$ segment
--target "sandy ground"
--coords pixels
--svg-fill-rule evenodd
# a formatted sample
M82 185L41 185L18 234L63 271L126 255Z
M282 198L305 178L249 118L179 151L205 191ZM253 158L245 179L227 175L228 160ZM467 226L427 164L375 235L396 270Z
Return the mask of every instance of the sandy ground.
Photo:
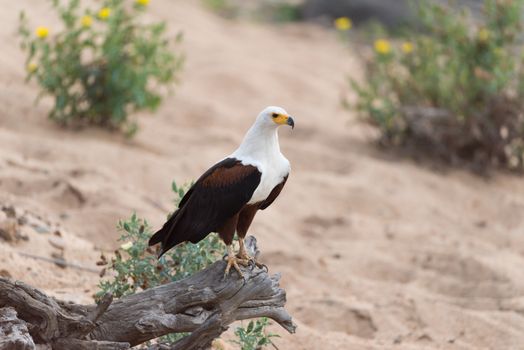
M38 90L34 84L24 85L24 57L15 39L18 11L25 8L32 24L53 26L55 21L47 1L22 0L3 3L0 15L0 84L0 197L3 204L8 203L60 226L65 259L94 269L99 249L112 249L117 243L116 221L135 212L159 226L172 205L171 180L182 182L196 178L213 163L233 151L258 112L267 105L282 105L296 118L296 130L280 130L281 148L292 163L293 172L278 202L256 217L250 233L256 235L271 271L283 273L282 282L288 293L288 308L300 328L292 336L275 326L271 328L282 336L274 342L282 349L522 349L524 338L524 180L499 173L487 181L456 169L440 174L409 161L379 154L369 142L374 132L358 123L340 107L340 98L347 90L345 75L358 75L359 69L350 48L342 46L335 34L313 26L301 25L272 26L223 20L203 9L195 0L152 0L148 17L168 21L173 35L180 29L186 34L183 49L188 58L181 85L155 115L140 115L141 132L131 141L104 131L65 132L45 119L49 101L32 105ZM29 240L11 244L0 242L0 270L63 298L88 302L99 278L96 273L62 268L19 255L20 251L48 257L58 249L49 242L54 233L41 233L27 226L23 229Z

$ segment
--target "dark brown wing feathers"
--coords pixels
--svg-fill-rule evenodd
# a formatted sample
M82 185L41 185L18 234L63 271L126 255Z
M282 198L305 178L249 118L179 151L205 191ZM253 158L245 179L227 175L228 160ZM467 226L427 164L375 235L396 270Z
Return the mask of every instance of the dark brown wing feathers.
M185 241L195 243L203 239L211 232L217 231L227 220L238 213L249 200L260 182L261 174L256 167L248 165L242 165L239 160L232 158L227 158L212 167L201 176L186 194L180 203L179 208L164 225L161 229L150 238L149 245L153 245L162 242L161 255L174 246Z
M227 186L233 185L240 182L247 177L249 177L255 170L258 171L256 167L249 165L241 165L239 161L235 161L238 163L230 167L226 166L218 167L211 171L209 175L202 179L202 186L208 187Z

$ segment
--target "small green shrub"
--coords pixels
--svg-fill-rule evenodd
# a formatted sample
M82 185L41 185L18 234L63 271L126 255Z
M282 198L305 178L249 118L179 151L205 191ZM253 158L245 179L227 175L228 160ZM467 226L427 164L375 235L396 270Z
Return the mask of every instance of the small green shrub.
M248 2L240 0L203 0L204 4L214 12L229 19L241 17L248 18L256 20L274 22L289 22L301 20L301 6L295 2L284 0L280 0L276 1L272 0L266 0L255 2Z
M524 158L524 83L523 47L521 39L523 0L485 0L481 19L473 21L468 11L422 1L416 7L423 28L413 29L403 35L404 40L392 42L384 38L378 38L374 44L373 53L365 60L365 76L362 83L351 79L351 84L357 94L357 101L350 106L358 111L364 119L378 126L382 134L382 142L386 145L399 145L425 151L449 161L465 162L482 166L493 165L522 170Z
M166 35L166 25L162 22L147 24L138 21L148 6L149 0L106 0L98 2L100 6L95 10L82 6L79 0L68 0L65 5L59 0L50 0L63 25L62 30L42 26L30 31L25 14L21 12L19 30L22 48L28 52L26 63L27 71L27 80L35 79L41 88L40 96L47 94L54 98L54 106L48 115L51 119L63 125L81 126L86 124L97 125L112 129L124 128L130 136L137 130L136 122L129 120L128 113L144 109L155 110L162 100L162 88L172 86L178 72L181 68L182 56L171 51ZM176 41L181 40L181 35L177 35Z
M99 290L95 295L95 300L99 300L104 294L110 292L117 298L153 287L182 279L191 275L210 265L220 258L225 250L225 246L217 236L213 234L196 244L184 243L172 249L158 260L152 248L148 247L148 242L153 232L147 221L139 218L134 214L127 220L119 222L117 228L121 232L120 241L124 242L117 251L105 271L110 273L108 278L100 281ZM177 206L190 185L178 186L174 181L172 187L175 194L175 202ZM184 333L165 335L159 339L160 342L171 344L183 337ZM107 263L104 256L99 264Z
M197 244L183 243L170 250L158 260L154 251L147 243L153 232L147 221L139 218L134 213L128 220L120 221L117 227L121 234L119 240L124 242L116 252L113 259L108 263L105 257L101 257L100 265L108 265L103 273L109 275L99 283L99 290L94 296L95 300L99 300L103 295L109 292L116 298L135 293L142 290L185 278L205 268L221 258L225 250L225 246L216 234L211 234ZM268 344L269 338L276 336L271 334L265 336L263 330L269 321L262 319L252 325L252 320L246 330L238 328L240 344L258 344L259 347ZM172 189L175 195L174 203L176 208L191 184L180 186L173 182ZM163 343L172 344L184 336L184 332L165 336L158 339ZM243 349L258 349L258 347L243 347Z
M129 219L118 223L117 227L121 234L119 240L124 242L119 249L115 251L115 255L108 268L112 273L112 278L100 282L100 290L95 297L99 298L107 292L111 292L116 298L163 284L182 279L209 266L222 256L225 250L225 246L216 234L212 234L197 244L185 243L181 244L167 252L162 258L158 259L152 248L148 247L148 242L153 233L147 221L139 218L134 213ZM190 185L178 186L174 181L172 187L175 194L175 202L177 206Z
M280 336L272 333L267 333L264 331L269 322L268 318L263 317L255 321L251 320L248 324L246 328L242 327L236 327L235 334L239 339L231 341L241 346L241 350L258 350L265 346L272 344L271 338Z
M278 23L296 22L302 19L301 9L299 5L292 3L283 2L270 2L261 5L259 10L254 13L256 18L263 21L267 20Z
M119 222L118 229L122 232L120 240L126 242L117 250L107 269L110 274L109 279L101 280L99 284L99 290L95 295L95 300L99 300L103 295L109 292L118 298L127 295L135 293L142 290L185 278L215 262L220 257L224 250L223 244L216 235L210 235L205 239L196 244L181 244L164 255L161 259L157 259L155 252L148 245L148 241L153 232L147 222L133 214L130 219ZM185 336L184 332L177 334L170 334L160 338L161 342L173 343Z
M230 0L203 0L203 2L209 9L223 17L228 18L235 18L238 14L238 7L232 4Z

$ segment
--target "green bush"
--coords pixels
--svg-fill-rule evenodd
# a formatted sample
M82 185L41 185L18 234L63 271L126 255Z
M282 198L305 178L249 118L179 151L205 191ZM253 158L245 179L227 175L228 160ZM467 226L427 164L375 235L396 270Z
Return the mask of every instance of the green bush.
M148 247L148 242L153 232L147 221L139 218L134 213L128 220L120 221L117 227L121 234L119 240L124 242L116 252L105 272L109 274L108 278L100 281L99 290L95 295L95 300L99 300L103 295L109 292L117 298L160 285L179 280L189 276L210 265L220 258L225 250L224 244L215 234L211 234L205 239L196 244L184 243L172 249L161 258L157 259L155 252L152 248ZM175 202L177 206L190 185L178 186L174 181L172 187L175 194ZM160 338L161 342L172 344L185 335L184 333L166 335ZM106 258L102 256L101 264L106 263Z
M232 19L241 17L255 20L282 23L283 22L291 22L301 20L301 5L297 4L296 1L280 0L264 0L256 2L251 2L239 0L203 0L203 3L214 12L226 18Z
M103 254L98 265L108 265L104 271L107 277L99 282L99 291L93 296L98 301L105 294L109 292L117 298L160 285L185 278L205 268L221 258L225 251L225 246L216 234L211 234L197 244L183 243L170 250L159 259L157 259L154 249L148 246L148 242L153 232L147 221L139 218L134 213L128 220L120 221L117 227L121 234L119 240L124 242L116 252L109 264ZM256 321L253 325L249 324L247 329L239 327L236 332L243 349L257 349L270 343L268 338L276 336L271 334L265 336L264 329L268 322L267 318ZM179 186L173 181L172 188L175 195L174 205L177 206L190 186L190 184ZM172 344L184 336L184 333L165 335L158 340L163 343ZM258 344L257 347L250 347L250 344Z
M236 5L232 4L230 0L203 0L204 5L205 5L214 12L226 18L236 18L239 14L239 10Z
M117 298L126 295L142 290L185 278L201 270L210 265L220 258L225 251L225 246L216 234L211 234L205 239L196 244L186 243L181 244L170 250L158 260L152 247L148 247L148 242L153 232L147 221L139 218L134 213L129 219L118 223L117 228L121 233L119 240L124 242L119 249L115 251L115 255L108 268L112 270L111 279L100 281L100 290L95 296L96 300L109 291ZM190 185L178 186L174 181L172 187L175 194L175 203L177 207Z
M374 44L373 53L365 60L365 76L362 83L351 79L351 84L357 94L357 102L349 106L356 109L364 119L378 126L382 135L381 141L387 145L399 145L425 151L449 161L465 162L482 166L494 165L522 171L524 150L524 93L523 46L521 40L523 0L485 0L482 17L474 20L468 11L423 1L419 2L416 8L422 26L403 34L403 40L390 41L379 37Z
M266 318L262 318L255 321L251 320L246 328L242 327L236 327L235 334L239 339L232 342L241 346L241 350L258 350L267 345L272 344L271 338L279 336L272 333L267 333L264 331L266 326L269 324L269 320Z
M162 88L171 86L182 63L182 56L172 52L165 34L166 26L163 22L144 24L138 20L148 7L149 0L106 0L99 2L100 7L95 10L82 6L79 0L68 0L66 5L59 0L50 0L63 25L63 30L41 26L34 30L30 30L25 14L21 12L19 30L22 41L20 46L28 52L26 63L27 71L27 80L36 79L41 89L39 97L46 94L54 97L54 106L48 115L51 119L63 125L81 126L86 124L97 125L112 129L124 128L127 133L131 135L137 130L136 123L129 120L128 113L145 109L153 110L159 106L162 96ZM177 35L176 41L181 40L181 35Z

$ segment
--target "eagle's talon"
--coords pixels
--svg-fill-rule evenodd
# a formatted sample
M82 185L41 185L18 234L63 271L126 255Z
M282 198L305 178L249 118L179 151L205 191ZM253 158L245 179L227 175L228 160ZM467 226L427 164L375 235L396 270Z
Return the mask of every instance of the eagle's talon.
M240 259L233 255L234 256L228 256L227 259L227 264L226 268L224 272L224 280L229 274L229 272L232 266L239 273L240 277L244 278L244 276L238 264L238 263L243 264L244 262Z
M251 270L255 270L254 269L257 265L256 261L254 260L256 259L250 259L249 262L249 266Z
M237 258L244 260L254 260L247 252L243 251L242 247L239 252L236 255Z
M248 259L243 259L237 258L237 263L245 267L249 267L250 265L250 260Z
M242 259L242 260L247 262L247 264L243 266L247 266L251 268L251 270L255 267L253 266L258 266L259 263L257 262L255 258L248 255L247 253L243 254L240 251L237 255L237 258Z
M268 267L264 264L258 262L255 257L251 257L245 250L243 246L241 243L241 247L239 253L235 256L238 258L243 260L244 261L248 261L248 265L243 265L245 266L249 266L252 271L256 265L256 267L265 269L267 273L268 271Z
M269 271L268 267L267 266L267 265L261 263L255 262L256 266L264 270L265 270L266 273L270 272Z

